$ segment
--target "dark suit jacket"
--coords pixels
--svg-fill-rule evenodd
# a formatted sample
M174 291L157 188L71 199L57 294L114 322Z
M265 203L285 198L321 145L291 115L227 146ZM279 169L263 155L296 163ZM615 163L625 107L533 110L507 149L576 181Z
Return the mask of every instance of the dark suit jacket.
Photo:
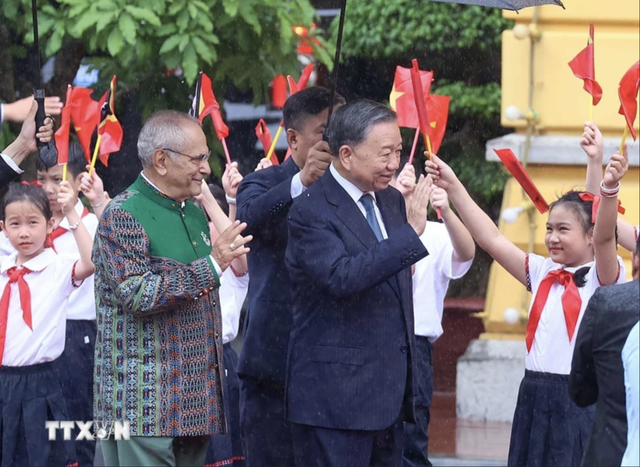
M20 175L14 171L10 166L8 166L3 157L0 157L0 189L4 188L12 181Z
M407 222L404 201L398 190L388 188L375 194L389 238L379 243L359 208L328 171L295 202L289 214L289 243L286 255L293 291L293 326L289 348L286 393L287 417L292 422L335 429L358 430L380 430L396 422L403 408L405 417L413 417L412 390L415 385L411 357L414 346L411 265L429 254L417 234Z
M621 352L630 331L639 320L640 314L639 281L635 280L628 283L599 288L590 299L577 335L569 383L570 395L577 405L584 407L597 402L595 420L584 455L582 466L607 466L620 465L627 441L626 395L624 381L624 370L621 356Z
M284 260L288 237L287 226L287 215L292 203L290 192L292 177L300 171L291 157L282 164L258 171L247 175L240 184L237 195L238 219L249 224L245 233L254 237L249 246L251 250L248 256L250 279L248 294L248 312L245 322L242 349L238 359L238 373L284 383L287 351L292 320L291 288Z

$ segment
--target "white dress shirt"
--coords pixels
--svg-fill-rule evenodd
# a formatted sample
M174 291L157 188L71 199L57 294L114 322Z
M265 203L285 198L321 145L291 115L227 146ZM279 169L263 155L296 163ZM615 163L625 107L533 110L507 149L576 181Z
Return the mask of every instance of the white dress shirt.
M3 153L0 153L0 155L8 166L18 174L22 174L23 170L14 162L12 158L7 155Z
M623 466L636 466L640 465L640 380L639 357L639 342L640 338L639 327L639 323L636 323L629 334L621 354L624 368L624 377L626 392L626 409L628 429L627 438L627 446L621 464Z
M534 371L567 375L571 372L571 363L579 327L589 300L600 284L594 261L578 267L564 268L567 271L573 273L582 267L589 266L589 271L586 275L586 284L578 289L581 300L581 307L572 340L569 340L562 304L562 296L565 290L563 286L556 282L551 286L547 300L540 317L531 349L526 356L525 365L526 369ZM563 266L539 255L529 254L529 265L528 276L531 284L532 298L529 313L534 302L539 286L549 272L563 268ZM626 279L624 264L619 256L620 273L616 283L624 283Z
M81 286L74 290L69 298L69 302L67 310L67 319L72 320L96 320L94 285L94 277L92 274L89 278L85 279ZM68 230L69 226L68 220L65 216L58 225L68 231L53 240L53 244L55 248L55 252L76 260L80 260L80 254L72 231ZM93 214L89 213L85 217L81 217L85 207L79 199L74 207L74 209L81 218L83 224L93 239L98 225L98 218ZM15 250L8 239L3 232L0 235L0 256L13 254Z
M24 322L18 283L12 283L8 314L6 338L2 366L27 366L55 360L62 354L65 345L66 317L69 297L76 289L72 282L72 272L76 259L56 254L52 249L46 248L44 252L22 265L32 271L23 276L30 289L31 297L32 329ZM17 252L2 259L0 267L0 294L9 281L7 271L16 265Z
M465 262L454 261L454 251L450 236L445 225L441 223L428 221L424 233L420 238L430 254L425 258L416 263L413 278L413 296L415 323L415 332L417 336L427 337L433 344L443 333L442 322L444 302L450 280L459 278L465 275L473 264L473 259Z
M369 194L373 199L374 211L384 239L388 238L387 232L379 209L377 204L377 200L374 192L364 192L357 187L351 182L341 176L332 163L329 168L331 174L338 183L354 201L366 219L366 208L360 200L364 194Z
M242 276L236 276L231 267L225 270L220 278L219 296L223 323L223 344L233 341L236 337L238 332L241 310L248 292L249 280L249 273Z

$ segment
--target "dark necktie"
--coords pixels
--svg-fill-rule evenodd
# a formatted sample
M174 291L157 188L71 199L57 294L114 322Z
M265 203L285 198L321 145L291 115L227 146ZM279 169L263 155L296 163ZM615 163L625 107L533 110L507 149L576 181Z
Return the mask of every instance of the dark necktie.
M361 202L365 208L366 214L366 218L378 241L382 241L383 237L382 232L375 212L372 195L368 194L364 194L360 199L360 203Z

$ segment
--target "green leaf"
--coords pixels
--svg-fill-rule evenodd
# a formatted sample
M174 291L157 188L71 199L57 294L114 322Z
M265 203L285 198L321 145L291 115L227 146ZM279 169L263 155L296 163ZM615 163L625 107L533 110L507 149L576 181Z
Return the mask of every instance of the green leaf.
M45 55L48 57L53 55L59 51L61 47L62 43L62 33L60 29L56 29L49 40L47 41L45 51Z
M104 29L107 25L111 24L114 17L114 13L106 13L106 12L101 14L100 18L96 24L96 32L99 33L104 30Z
M190 15L192 19L196 19L196 18L198 15L198 9L194 4L190 3L188 5L188 10Z
M235 17L237 15L239 6L239 1L247 1L245 0L224 0L223 3L224 9L226 14L231 17Z
M127 43L131 45L135 45L136 33L136 24L130 15L126 13L122 13L119 18L119 28L123 36Z
M124 45L124 39L121 32L119 28L114 27L108 37L107 42L107 47L109 52L112 56L116 56L122 49Z
M185 77L190 84L194 83L196 78L198 74L198 62L196 52L194 46L190 43L186 48L184 52L182 67L184 72Z
M144 8L137 7L130 5L125 6L125 10L129 12L133 18L140 21L144 21L154 26L159 27L162 25L160 18L152 11Z
M190 36L186 35L182 36L182 37L178 47L179 52L183 53L187 45L190 41Z
M210 65L214 59L214 53L213 55L214 50L212 46L208 46L200 37L194 36L192 42L198 55L206 62Z
M174 35L165 40L165 41L161 47L159 53L161 54L169 52L175 49L178 45L182 38L182 36L178 35Z
M89 10L83 15L79 18L74 27L74 31L78 36L83 34L86 30L97 23L103 14L95 11Z
M179 14L177 20L176 19L176 24L181 32L186 30L189 23L189 14L187 10L188 9L183 9Z

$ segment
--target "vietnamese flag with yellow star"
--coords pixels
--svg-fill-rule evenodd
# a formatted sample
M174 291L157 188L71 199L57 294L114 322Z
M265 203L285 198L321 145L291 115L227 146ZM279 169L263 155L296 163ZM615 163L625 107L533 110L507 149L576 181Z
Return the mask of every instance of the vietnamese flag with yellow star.
M91 150L92 142L92 138L95 138L95 132L97 127L100 122L100 104L91 98L92 90L80 87L74 87L71 91L70 116L73 127L88 163L91 161L92 154Z
M425 98L425 102L430 123L431 129L431 144L433 153L437 154L445 135L448 118L450 100L449 96L429 94Z
M390 107L398 114L398 124L401 127L414 128L419 128L419 120L414 98L414 93L411 78L411 69L398 66L397 65L392 90L390 96ZM434 74L430 71L424 71L420 70L420 75L423 92L426 97L429 93L431 84Z
M123 130L115 115L115 104L116 76L113 76L109 88L105 93L99 102L100 108L100 122L98 126L98 135L101 135L100 142L99 153L100 159L104 166L108 166L108 158L109 154L119 151L123 140Z

